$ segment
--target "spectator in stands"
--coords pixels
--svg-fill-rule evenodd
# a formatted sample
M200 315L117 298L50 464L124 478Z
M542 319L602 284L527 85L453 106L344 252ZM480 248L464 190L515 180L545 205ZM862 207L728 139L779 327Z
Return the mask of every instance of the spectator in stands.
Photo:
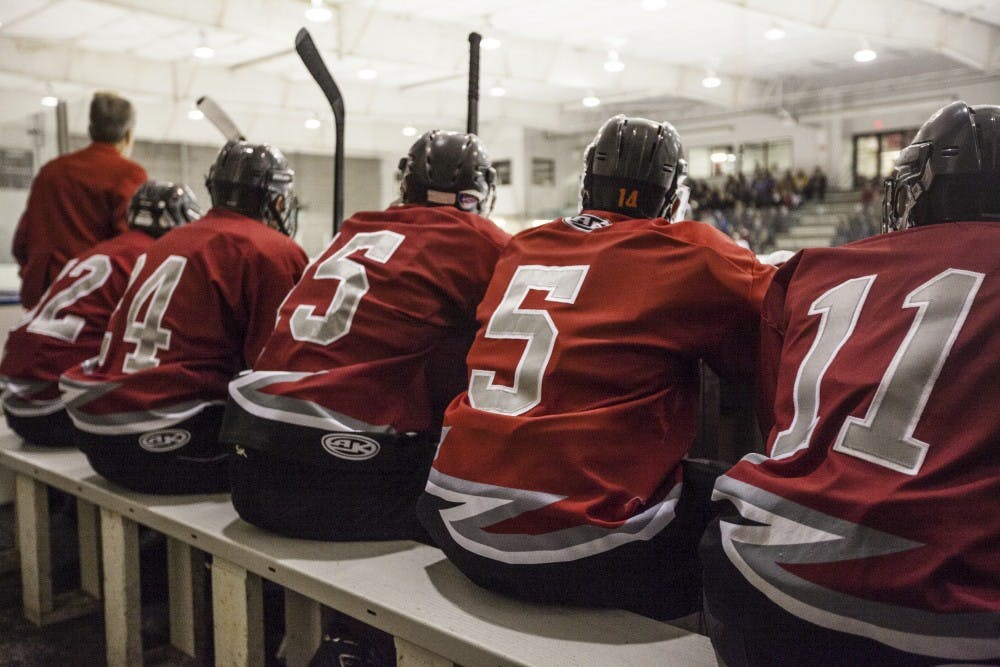
M476 329L476 310L508 235L487 219L493 205L496 175L483 145L474 134L432 131L418 139L400 165L402 205L375 212L359 212L344 222L341 231L286 298L274 330L250 372L231 382L222 440L235 445L232 460L232 500L240 516L250 523L287 536L328 540L429 539L414 513L439 438L444 407L466 384L465 356Z
M804 196L807 188L809 179L804 170L802 169L797 169L793 177L794 191Z
M125 289L136 261L155 240L170 230L193 220L201 214L193 194L185 184L148 181L133 196L127 212L128 231L100 243L69 261L36 306L13 327L8 336L0 369L0 381L4 386L2 397L3 412L11 429L31 444L51 446L70 446L72 427L58 388L59 377L64 371L98 354L109 318Z
M68 370L60 379L66 406L75 427L74 440L99 474L124 487L140 492L172 494L214 492L228 489L228 452L217 442L229 380L251 365L273 328L278 307L307 265L306 253L290 238L295 228L294 174L281 152L273 146L229 141L221 150L205 181L214 206L205 216L166 235L148 248L112 317L100 357Z
M133 193L147 178L145 169L129 159L134 141L135 112L129 101L111 92L96 92L91 101L89 132L92 143L84 149L58 157L42 167L33 181L26 206L15 232L12 245L12 253L20 267L21 288L20 295L22 305L28 309L34 308L45 290L55 279L66 262L98 243L127 230L126 210Z
M773 201L774 181L769 171L764 168L756 168L750 187L753 195L753 202L756 207L761 208L772 206L774 202Z
M899 156L886 191L883 219L885 234L837 248L815 248L800 252L779 270L764 303L761 377L768 456L749 455L717 481L713 497L723 509L702 540L707 627L720 658L728 665L892 665L997 664L1000 659L1000 503L1000 382L1000 196L996 169L1000 161L1000 106L970 106L956 101L933 114Z
M759 306L773 270L707 224L669 221L682 205L685 167L680 139L672 125L617 115L605 123L585 153L580 213L517 234L502 255L478 312L481 326L468 356L470 383L448 408L441 442L418 508L419 518L445 553L471 579L484 587L543 602L621 607L659 618L681 617L698 609L700 590L696 545L708 519L707 493L715 472L681 464L696 434L699 392L698 358L705 358L727 378L750 374Z
M815 198L818 202L823 203L825 199L827 187L827 176L819 166L816 166L807 184L806 192L808 193L807 198Z

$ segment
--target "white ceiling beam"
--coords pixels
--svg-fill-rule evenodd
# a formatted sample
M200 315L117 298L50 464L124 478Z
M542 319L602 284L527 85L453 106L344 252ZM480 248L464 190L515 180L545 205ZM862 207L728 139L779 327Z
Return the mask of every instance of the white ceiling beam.
M88 51L68 45L0 36L0 90L10 92L30 90L35 105L50 85L56 94L83 104L96 89L113 89L133 99L139 115L137 136L155 140L175 140L171 133L199 95L210 94L226 108L248 134L255 128L259 138L280 144L286 126L298 128L314 112L322 118L331 116L326 101L312 80L293 81L279 74L248 70L232 71L229 67L188 62L159 62L103 52ZM367 121L374 127L390 127L395 134L405 124L413 124L421 129L461 129L465 124L465 82L400 92L394 87L371 86L350 78L340 84L345 96L348 128ZM487 98L481 104L481 122L488 125L493 119L550 129L560 127L560 116L556 106L521 100ZM364 149L347 131L348 148ZM74 131L85 131L85 119L81 118ZM147 122L152 118L159 118L160 122Z
M465 44L464 34L450 25L412 17L377 11L378 4L368 6L343 3L335 6L335 19L328 24L308 26L336 77L338 61L348 55L376 62L405 62L435 71L432 76L419 75L421 79L465 75L467 71L466 49L454 50L455 42ZM556 40L505 38L503 51L482 53L483 77L521 79L567 89L565 99L570 99L587 88L604 89L602 65L607 55L606 46L565 48ZM142 13L260 38L266 44L280 44L275 35L285 35L290 48L295 33L305 22L301 14L289 10L290 5L303 11L306 3L290 3L285 0L243 0L228 6L221 0L177 0L173 2L151 3L146 0L100 0L105 4ZM621 89L655 89L659 95L670 94L725 106L739 105L740 100L730 96L735 89L710 91L699 85L705 73L699 69L630 60L629 67L619 77ZM585 85L580 78L580 60L592 63L593 83ZM737 75L724 71L716 71L720 77L733 82ZM560 55L569 51L573 56L560 67ZM414 48L414 39L405 39L406 35L419 36L420 48ZM271 50L257 58L276 52Z
M830 0L826 3L790 2L783 0L716 0L749 12L785 22L872 40L906 48L932 49L963 64L984 72L991 68L995 49L1000 41L1000 27L966 15L949 12L931 5L913 0Z

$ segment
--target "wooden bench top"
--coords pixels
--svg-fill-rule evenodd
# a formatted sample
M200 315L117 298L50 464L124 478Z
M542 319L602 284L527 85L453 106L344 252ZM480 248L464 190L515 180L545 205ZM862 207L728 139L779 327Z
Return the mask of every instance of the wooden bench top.
M467 667L506 665L556 666L593 665L717 665L709 638L625 611L540 605L515 600L481 589L466 578L435 548L409 541L333 543L285 538L259 529L239 519L227 495L163 496L134 493L111 484L95 473L82 453L74 449L45 449L26 445L5 427L0 427L0 465L72 494L230 562L271 581Z

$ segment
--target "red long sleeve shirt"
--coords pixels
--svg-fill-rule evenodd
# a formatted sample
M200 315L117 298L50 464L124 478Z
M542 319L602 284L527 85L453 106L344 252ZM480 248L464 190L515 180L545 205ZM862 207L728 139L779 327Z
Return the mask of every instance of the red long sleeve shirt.
M12 253L20 266L21 302L27 308L33 308L67 261L100 242L127 230L126 211L131 198L139 186L147 180L147 174L143 167L122 155L112 143L94 142L84 149L58 157L44 165L34 179L26 208L20 219L12 245Z

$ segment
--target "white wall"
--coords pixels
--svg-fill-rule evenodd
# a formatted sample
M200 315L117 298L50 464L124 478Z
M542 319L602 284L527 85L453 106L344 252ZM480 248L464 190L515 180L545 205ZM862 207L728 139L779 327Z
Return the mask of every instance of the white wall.
M792 139L794 165L808 170L819 164L831 178L831 187L849 188L853 134L918 127L938 108L953 99L963 99L972 104L1000 104L1000 81L967 85L871 107L809 114L792 126L769 114L755 114L675 123L687 147ZM515 124L492 122L481 125L480 134L494 160L511 160L512 184L499 187L494 217L506 220L515 232L536 218L547 218L575 211L584 149L601 123L584 132L561 134L531 130ZM355 137L374 150L350 153L345 172L345 216L358 210L382 209L398 196L397 163L415 139L400 135L398 130L371 137ZM299 241L311 256L322 250L330 239L332 202L332 153L317 142L315 149L287 154L297 173L297 189L305 208L301 213ZM207 144L140 142L133 156L147 167L151 177L177 179L190 183L203 203L208 203L202 180L221 142L209 139ZM0 146L35 150L36 168L55 155L54 113L48 111L19 120L0 124ZM0 281L12 274L1 266L10 262L10 238L24 205L27 190L0 190ZM548 187L531 186L531 161L534 156L556 160L556 184ZM70 108L72 122L79 126L85 110ZM73 135L71 145L82 146L87 138Z

